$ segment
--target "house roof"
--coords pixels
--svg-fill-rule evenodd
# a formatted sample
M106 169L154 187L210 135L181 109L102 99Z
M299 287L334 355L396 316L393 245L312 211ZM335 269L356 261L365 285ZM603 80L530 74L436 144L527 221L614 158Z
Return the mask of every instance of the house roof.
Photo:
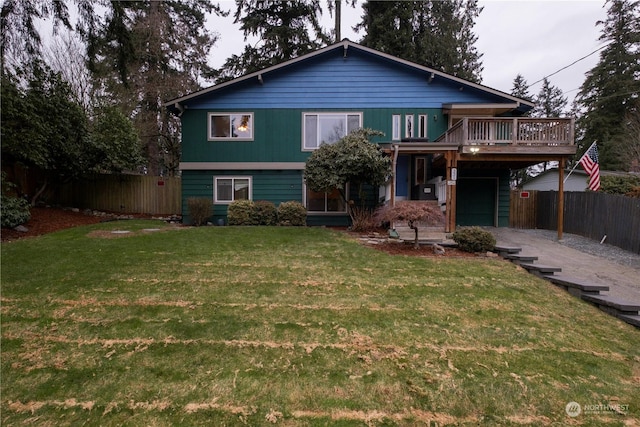
M538 181L547 175L552 174L558 174L558 167L555 168L551 168L525 180L522 184L523 185ZM616 171L600 170L600 176L617 176L621 177L634 176L638 176L638 173L620 171ZM582 178L588 176L588 173L582 169L578 167L574 169L565 169L564 173L566 178L571 172L571 176L580 176L582 180Z
M456 77L438 70L415 63L372 49L371 49L345 39L339 42L313 52L241 77L196 91L184 96L167 101L164 105L175 110L182 110L181 104L187 101L192 101L198 98L213 95L217 91L254 79L263 82L263 75L307 61L342 48L344 56L348 56L350 48L392 63L402 67L406 67L425 74L428 79L444 79L462 86L475 89L504 99L505 103L479 104L446 104L442 106L449 111L464 114L482 109L489 113L496 114L512 111L526 112L535 106L532 102L480 84Z

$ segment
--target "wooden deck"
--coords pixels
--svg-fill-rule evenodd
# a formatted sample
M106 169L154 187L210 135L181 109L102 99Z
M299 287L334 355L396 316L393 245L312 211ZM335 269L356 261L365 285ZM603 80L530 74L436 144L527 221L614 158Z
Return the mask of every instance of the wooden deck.
M542 153L564 155L570 155L575 154L576 150L574 143L574 118L518 118L464 117L441 136L434 142L447 144L458 143L463 154L499 154L515 154Z

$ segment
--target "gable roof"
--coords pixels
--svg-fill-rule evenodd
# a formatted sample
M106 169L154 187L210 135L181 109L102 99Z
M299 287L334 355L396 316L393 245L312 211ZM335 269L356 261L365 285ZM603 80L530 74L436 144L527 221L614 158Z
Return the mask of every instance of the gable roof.
M358 44L345 39L339 42L310 53L261 70L237 78L220 84L211 86L168 101L164 105L175 110L182 110L180 103L211 95L220 90L252 80L256 80L262 83L264 75L304 62L314 59L331 52L341 49L345 57L349 54L349 50L353 49L391 63L396 66L403 67L425 74L430 81L436 78L459 84L463 87L471 88L490 95L497 96L505 100L505 103L493 104L488 104L488 108L514 110L525 112L534 107L533 103L498 90L457 77L432 68L408 61ZM445 108L451 111L459 111L463 112L468 108L474 108L478 105L452 104L444 104Z

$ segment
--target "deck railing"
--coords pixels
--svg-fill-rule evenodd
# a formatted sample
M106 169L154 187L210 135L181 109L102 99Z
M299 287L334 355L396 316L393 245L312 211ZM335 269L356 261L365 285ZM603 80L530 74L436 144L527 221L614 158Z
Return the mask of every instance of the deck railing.
M467 117L461 120L435 141L438 142L457 143L461 145L516 145L539 146L565 146L574 144L574 119L570 118L471 118Z

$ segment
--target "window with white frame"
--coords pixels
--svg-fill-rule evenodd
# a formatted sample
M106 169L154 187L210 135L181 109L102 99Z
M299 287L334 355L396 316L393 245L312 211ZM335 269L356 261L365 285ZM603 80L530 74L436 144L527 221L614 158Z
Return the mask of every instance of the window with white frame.
M425 114L420 114L418 117L418 138L427 138L427 122L428 116Z
M413 138L414 134L414 116L412 115L406 115L405 118L405 137L408 138Z
M401 137L401 115L392 115L392 140L400 141Z
M214 177L214 203L223 204L227 204L237 200L252 200L252 181L251 177L243 176L221 176L219 177Z
M208 113L208 139L212 141L223 140L243 140L248 141L253 140L253 132L254 126L253 113L244 112L236 113L216 113Z
M355 113L351 112L337 113L303 113L303 149L308 150L315 150L323 144L333 144L346 135L351 132L362 127L362 113Z
M345 202L339 190L335 189L330 192L315 192L305 186L306 191L305 196L307 211L311 213L346 213L347 211Z

